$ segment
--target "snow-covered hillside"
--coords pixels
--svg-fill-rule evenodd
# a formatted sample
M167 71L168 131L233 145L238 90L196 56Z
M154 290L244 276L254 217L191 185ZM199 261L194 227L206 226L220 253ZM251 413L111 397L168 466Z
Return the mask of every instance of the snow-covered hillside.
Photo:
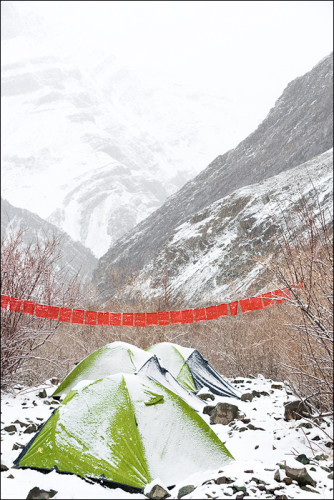
M12 11L4 8L2 23L6 27L2 46L2 195L12 204L32 211L53 223L100 256L123 234L142 220L162 204L165 199L201 170L219 153L233 147L256 126L253 119L234 102L188 87L132 72L106 50L97 52L87 46L77 53L62 57L48 47L44 27L36 22L24 24L15 10L15 3Z
M222 267L225 255L240 256L241 250L228 243L227 235L221 253L215 243L226 229L229 216L235 220L230 237L232 243L235 232L239 233L236 242L242 233L242 211L247 202L240 200L240 206L232 201L240 188L253 185L250 189L254 203L259 191L265 195L264 190L258 184L282 172L282 184L289 186L289 170L319 156L319 160L310 166L312 176L321 178L321 154L329 150L333 143L333 57L331 53L306 74L290 82L265 119L252 134L245 139L234 149L218 157L203 171L172 196L157 210L117 242L99 261L95 279L105 300L115 293L111 278L116 272L121 278L121 282L125 283L142 272L146 283L147 277L145 270L161 267L163 261L169 275L175 277L189 262L191 276L196 264L207 277L204 300L213 298L213 289L222 292L220 283L210 279L203 265L220 260ZM200 254L195 254L189 243L180 239L176 245L171 247L167 257L161 261L161 256L166 252L180 226L186 227L190 220L196 220L196 214L203 211L205 218L210 216L210 209L214 210L219 200L233 208L232 213L222 213L218 224L212 227L211 242L217 253L207 262L196 263L207 247L206 233L195 244L202 248ZM242 288L237 284L248 271L242 267L240 258L233 263L226 257L229 270L225 276L229 290L229 295ZM194 298L203 292L202 276L197 276L197 283L191 282L192 290L186 293L187 298ZM292 188L299 182L305 186L305 177L302 169L297 171ZM258 235L249 233L248 251L252 251L253 243ZM266 212L268 226L275 215L275 210ZM275 191L275 197L280 194L270 183L266 187ZM189 275L182 277L181 281L191 279ZM179 248L178 258L172 253ZM257 251L261 256L261 249L257 245ZM264 244L268 235L263 234ZM182 232L182 237L187 238L187 234ZM266 209L274 209L269 204Z
M278 254L277 239L281 231L282 209L288 220L295 220L297 226L302 223L293 215L302 195L314 208L314 214L318 213L318 201L326 214L328 225L332 220L333 178L333 148L306 163L261 182L244 187L217 201L195 214L186 222L177 227L170 237L168 242L149 264L142 269L135 280L119 294L121 298L143 296L147 298L164 295L163 276L167 277L169 300L175 302L177 307L207 305L246 297L250 294L262 291L260 278L266 274L266 268L261 264L269 257L275 258Z

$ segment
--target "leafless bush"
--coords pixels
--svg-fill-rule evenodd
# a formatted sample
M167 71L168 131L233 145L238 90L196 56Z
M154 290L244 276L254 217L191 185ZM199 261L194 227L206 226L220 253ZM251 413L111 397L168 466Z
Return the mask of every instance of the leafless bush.
M35 242L24 243L24 230L22 229L14 233L6 233L1 242L1 290L2 294L46 304L67 307L71 307L80 300L80 287L77 274L69 278L67 270L61 267L61 240L54 235L46 235L42 238L37 236ZM9 388L19 381L28 383L44 373L40 368L40 364L46 363L54 368L59 365L59 357L54 349L50 349L47 357L41 356L41 346L52 345L53 337L60 324L56 321L41 318L1 309L1 388ZM32 360L36 360L37 366L33 367Z
M287 310L287 320L286 335L281 336L281 365L285 368L286 376L294 392L301 398L306 399L318 414L333 414L333 236L329 222L333 218L320 205L316 190L314 190L315 204L306 201L302 196L294 214L295 218L289 217L282 210L283 229L280 239L280 252L281 258L278 263L272 263L270 267L280 287L288 289L291 295L290 304L294 307ZM292 286L302 282L302 287Z

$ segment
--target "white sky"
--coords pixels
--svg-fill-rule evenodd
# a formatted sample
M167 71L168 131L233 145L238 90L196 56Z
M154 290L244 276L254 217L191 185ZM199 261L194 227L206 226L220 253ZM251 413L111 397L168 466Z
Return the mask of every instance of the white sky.
M313 66L332 51L333 39L333 5L331 1L122 1L58 1L15 1L16 7L25 10L32 10L38 15L44 17L57 34L56 54L71 52L80 46L98 47L119 57L123 62L147 71L163 72L170 80L191 84L215 92L224 97L239 98L252 101L251 110L255 104L267 113L286 86L288 82L310 70Z

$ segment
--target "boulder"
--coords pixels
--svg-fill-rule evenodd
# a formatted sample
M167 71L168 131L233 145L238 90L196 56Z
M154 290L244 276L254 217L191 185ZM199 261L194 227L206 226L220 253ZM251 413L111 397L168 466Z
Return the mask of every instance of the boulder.
M309 417L311 414L311 408L305 403L299 400L295 400L293 401L284 403L284 418L286 421L291 420L298 420L302 418L303 417Z
M28 499L33 500L41 500L53 498L57 493L57 491L51 489L49 491L41 489L38 487L33 487L29 492L26 498L28 500Z
M246 393L242 394L240 398L242 402L243 401L249 401L251 402L253 400L254 396L252 393Z
M161 500L167 498L171 496L166 487L165 487L160 484L159 484L158 480L156 480L151 483L145 486L144 492L145 496L153 500Z
M37 425L32 423L33 424L31 424L25 429L24 433L27 433L28 434L36 432L38 430L38 426Z
M28 423L24 422L22 422L17 419L18 420L16 420L12 423L16 424L19 424L21 428L22 427L28 427L29 425Z
M195 490L195 486L193 485L187 485L180 488L177 497L178 499L182 498L182 497L191 493Z
M10 432L17 432L17 429L15 425L11 424L11 425L4 427L4 429L3 430L9 433Z
M204 401L211 400L213 401L215 398L215 396L213 394L209 393L203 393L201 394L197 394L197 395L200 399Z
M42 398L46 398L47 397L47 393L45 389L44 389L38 393L38 397Z
M216 406L210 405L208 405L203 408L203 412L201 413L211 415L215 407Z
M278 464L280 468L280 469L284 469L285 471L286 476L297 482L299 486L303 486L310 485L315 487L317 483L316 482L308 473L305 467L300 469L293 468L288 466L284 463L282 464Z
M218 424L227 425L231 422L239 417L239 408L235 405L228 403L223 403L219 402L214 408L210 416L210 424Z

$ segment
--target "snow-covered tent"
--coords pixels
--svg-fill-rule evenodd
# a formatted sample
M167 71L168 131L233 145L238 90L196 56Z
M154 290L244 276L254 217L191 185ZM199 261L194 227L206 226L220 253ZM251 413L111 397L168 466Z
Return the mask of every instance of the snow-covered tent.
M217 395L239 398L230 383L221 376L196 349L188 348L167 342L163 342L154 345L148 348L147 352L156 355L161 365L165 368L175 377L177 381L190 391L197 392L204 387L208 388L211 392Z
M52 396L64 396L74 387L79 383L83 381L94 381L110 375L121 373L138 373L143 374L156 381L173 391L181 397L197 411L201 412L205 404L203 401L188 390L173 377L166 369L162 368L156 356L137 347L128 343L117 341L108 344L95 351L85 358L71 371L54 392Z
M119 373L88 384L71 390L64 400L15 461L18 468L36 468L40 470L55 470L75 474L85 478L101 479L105 481L142 489L147 484L158 477L167 485L172 485L191 474L201 471L214 470L222 467L232 460L232 456L209 425L186 403L173 392L162 385L141 375Z

